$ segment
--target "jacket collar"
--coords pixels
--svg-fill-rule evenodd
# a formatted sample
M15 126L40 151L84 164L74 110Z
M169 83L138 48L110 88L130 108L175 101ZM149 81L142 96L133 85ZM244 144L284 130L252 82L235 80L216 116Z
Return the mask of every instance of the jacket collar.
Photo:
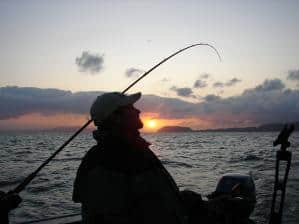
M138 130L131 132L133 131L127 132L111 132L99 130L95 130L94 132L93 130L93 136L99 145L114 144L126 144L135 148L141 149L144 148L148 148L151 144L144 139L140 136L140 132Z

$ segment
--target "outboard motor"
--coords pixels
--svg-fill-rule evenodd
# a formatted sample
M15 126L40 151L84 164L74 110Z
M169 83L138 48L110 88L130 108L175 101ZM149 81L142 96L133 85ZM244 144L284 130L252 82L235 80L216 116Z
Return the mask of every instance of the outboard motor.
M248 175L234 173L232 174L226 174L221 177L214 192L208 196L209 201L208 202L209 212L221 223L251 223L249 219L250 215L254 209L256 202L256 193L254 181L252 177Z

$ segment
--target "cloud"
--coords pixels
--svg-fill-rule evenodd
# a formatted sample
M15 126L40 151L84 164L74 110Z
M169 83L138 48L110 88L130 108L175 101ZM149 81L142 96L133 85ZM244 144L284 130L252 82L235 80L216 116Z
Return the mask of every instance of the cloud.
M230 127L247 126L272 122L287 122L299 120L299 90L287 89L281 80L273 79L271 80L266 80L262 83L252 88L246 90L242 93L233 97L221 98L216 95L208 95L204 97L204 101L197 103L192 103L176 98L170 98L153 95L145 95L138 101L136 106L141 109L142 113L148 112L157 114L156 118L173 119L181 119L182 123L190 118L196 119L190 125L195 128L202 128L203 123L207 123L209 127ZM73 92L55 89L45 89L25 87L0 87L0 122L9 119L32 113L38 113L47 116L53 115L61 113L68 114L88 115L90 107L95 98L104 92ZM172 88L179 96L188 97L193 97L192 89L188 88L180 88L174 87Z
M221 99L219 96L212 94L208 94L210 95L205 96L203 99L209 102Z
M140 69L135 68L131 67L133 68L128 68L125 72L126 77L130 77L128 78L135 77L139 77L143 72L144 74L144 71Z
M196 80L193 87L196 88L203 88L207 86L207 83L204 81L200 80Z
M200 75L200 78L203 79L208 79L211 75L207 73L204 73Z
M142 112L152 112L159 115L158 117L160 118L171 119L183 119L193 115L198 111L198 107L197 104L192 103L181 100L182 99L174 98L162 97L154 95L144 95L141 99L141 100L137 102L136 106L141 109Z
M241 82L241 80L236 78L234 78L230 80L226 83L224 84L227 86L232 86L238 83L239 82Z
M56 89L44 89L29 87L20 87L13 86L9 87L0 87L0 105L2 105L0 111L0 120L5 119L17 117L25 114L36 113L40 113L44 115L51 115L61 113L88 114L90 105L96 97L98 95L102 94L102 92L80 92L74 93L67 91Z
M286 89L284 83L278 79L273 79L271 80L267 80L253 88L244 90L242 94L226 98L221 98L218 96L212 95L208 95L203 98L206 101L191 105L181 105L180 111L184 111L185 115L211 120L215 126L227 125L233 126L252 125L273 122L287 122L299 120L299 90ZM177 117L184 116L183 114L179 114L176 112L172 112Z
M193 92L191 88L183 87L185 88L178 88L174 86L170 88L170 90L175 91L178 96L185 97L194 97Z
M169 82L171 80L167 78L164 78L160 81L163 82Z
M288 75L287 78L289 80L295 81L299 81L299 70L292 70L288 71Z
M220 82L215 82L213 85L214 88L220 88L224 87L224 83Z
M230 80L224 83L225 82L215 82L213 85L214 88L218 88L229 87L233 86L239 82L241 82L241 80L236 78L234 78Z
M241 95L222 99L215 101L204 103L206 111L209 111L210 114L216 113L220 110L223 115L224 113L223 118L228 117L229 114L232 117L238 118L249 119L257 123L280 122L286 122L298 120L299 114L299 104L298 100L299 96L299 91L295 90L285 89L285 85L281 80L277 79L271 80L266 80L261 84L251 89L245 90Z
M100 56L96 54L92 54L87 51L83 51L81 56L76 58L75 62L79 68L79 71L82 72L88 72L92 74L97 73L98 73L103 69L104 57L105 56Z
M269 80L266 79L263 83L257 86L253 89L255 91L264 92L277 90L281 90L285 88L285 84L279 79L275 79Z

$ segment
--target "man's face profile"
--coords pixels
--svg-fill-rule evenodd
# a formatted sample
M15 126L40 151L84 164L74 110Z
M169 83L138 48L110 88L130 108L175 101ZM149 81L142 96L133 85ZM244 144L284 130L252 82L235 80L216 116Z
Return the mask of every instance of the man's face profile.
M117 113L120 117L121 122L120 120L121 125L124 129L137 130L143 128L143 124L140 118L139 113L140 115L140 110L136 109L133 105L128 105L122 107L117 110Z

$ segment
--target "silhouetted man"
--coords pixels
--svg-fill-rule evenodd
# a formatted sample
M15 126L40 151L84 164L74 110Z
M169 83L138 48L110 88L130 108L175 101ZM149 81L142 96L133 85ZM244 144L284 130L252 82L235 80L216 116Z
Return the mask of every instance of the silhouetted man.
M91 107L90 113L95 125L97 126L97 130L93 133L97 144L88 151L81 163L78 170L74 185L73 200L82 204L82 215L83 223L135 224L178 224L185 223L185 218L182 208L178 187L170 175L163 166L160 161L149 148L150 144L141 137L138 130L144 127L139 117L140 111L132 105L141 98L141 93L126 95L116 92L104 94L98 97Z

